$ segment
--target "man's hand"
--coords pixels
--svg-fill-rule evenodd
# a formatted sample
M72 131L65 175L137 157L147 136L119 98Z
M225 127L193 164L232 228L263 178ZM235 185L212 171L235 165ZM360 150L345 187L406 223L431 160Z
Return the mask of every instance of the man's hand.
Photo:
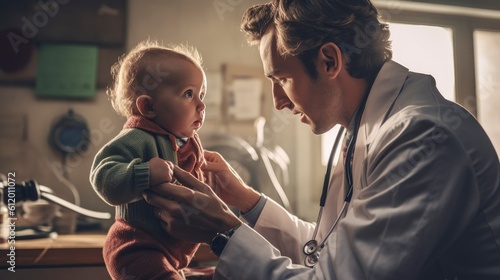
M197 179L189 173L174 165L173 172L174 176L182 186L170 183L164 183L154 187L144 195L147 202L158 208L158 216L164 222L163 226L169 235L186 241L210 243L212 239L217 233L226 231L242 223L221 199L216 195L209 186Z
M256 205L260 198L260 194L252 188L244 183L240 176L236 172L222 157L219 153L205 150L204 154L207 164L204 168L204 171L208 178L208 183L213 189L216 194L227 204L237 207L241 212L245 213L252 209Z

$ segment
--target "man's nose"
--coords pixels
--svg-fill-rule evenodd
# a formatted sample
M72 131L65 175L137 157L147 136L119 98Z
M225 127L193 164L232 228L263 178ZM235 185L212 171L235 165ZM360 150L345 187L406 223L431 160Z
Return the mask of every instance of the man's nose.
M290 109L291 103L288 97L281 86L279 84L273 83L272 89L272 93L274 98L274 107L278 110L282 110L286 108Z

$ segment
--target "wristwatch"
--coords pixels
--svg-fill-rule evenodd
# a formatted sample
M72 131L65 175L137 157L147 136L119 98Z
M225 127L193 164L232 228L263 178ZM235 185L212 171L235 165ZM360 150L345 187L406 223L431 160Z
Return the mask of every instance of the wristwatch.
M221 233L217 233L217 235L213 238L210 246L213 253L219 257L224 249L230 238L234 233L240 226L242 224L240 224L235 227L225 232Z

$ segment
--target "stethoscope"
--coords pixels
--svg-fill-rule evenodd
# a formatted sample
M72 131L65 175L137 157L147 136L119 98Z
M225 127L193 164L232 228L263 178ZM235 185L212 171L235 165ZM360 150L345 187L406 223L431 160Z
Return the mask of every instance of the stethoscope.
M329 158L326 172L325 174L320 202L320 208L312 239L305 243L303 250L305 257L304 262L305 266L312 268L318 263L321 250L323 249L328 238L335 229L338 223L347 211L350 202L352 197L353 190L352 163L353 153L359 127L361 116L363 112L367 96L365 96L358 111L355 115L355 126L353 130L353 134L348 144L346 154L344 161L344 167L345 185L348 190L343 203L341 210L333 224L321 242L318 243L316 239L329 187L331 171L335 154L338 149L340 141L344 132L345 128L341 127L335 139Z

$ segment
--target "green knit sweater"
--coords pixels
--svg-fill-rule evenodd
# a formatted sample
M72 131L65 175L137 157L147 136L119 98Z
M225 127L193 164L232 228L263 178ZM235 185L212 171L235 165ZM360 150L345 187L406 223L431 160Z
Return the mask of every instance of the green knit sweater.
M125 128L117 136L103 147L96 155L91 169L90 180L93 187L102 199L109 204L116 206L116 216L135 226L142 228L157 237L165 236L159 221L154 214L154 208L143 199L142 193L150 187L149 176L149 160L155 157L159 157L177 164L177 158L169 138L164 135L151 133L135 128Z

